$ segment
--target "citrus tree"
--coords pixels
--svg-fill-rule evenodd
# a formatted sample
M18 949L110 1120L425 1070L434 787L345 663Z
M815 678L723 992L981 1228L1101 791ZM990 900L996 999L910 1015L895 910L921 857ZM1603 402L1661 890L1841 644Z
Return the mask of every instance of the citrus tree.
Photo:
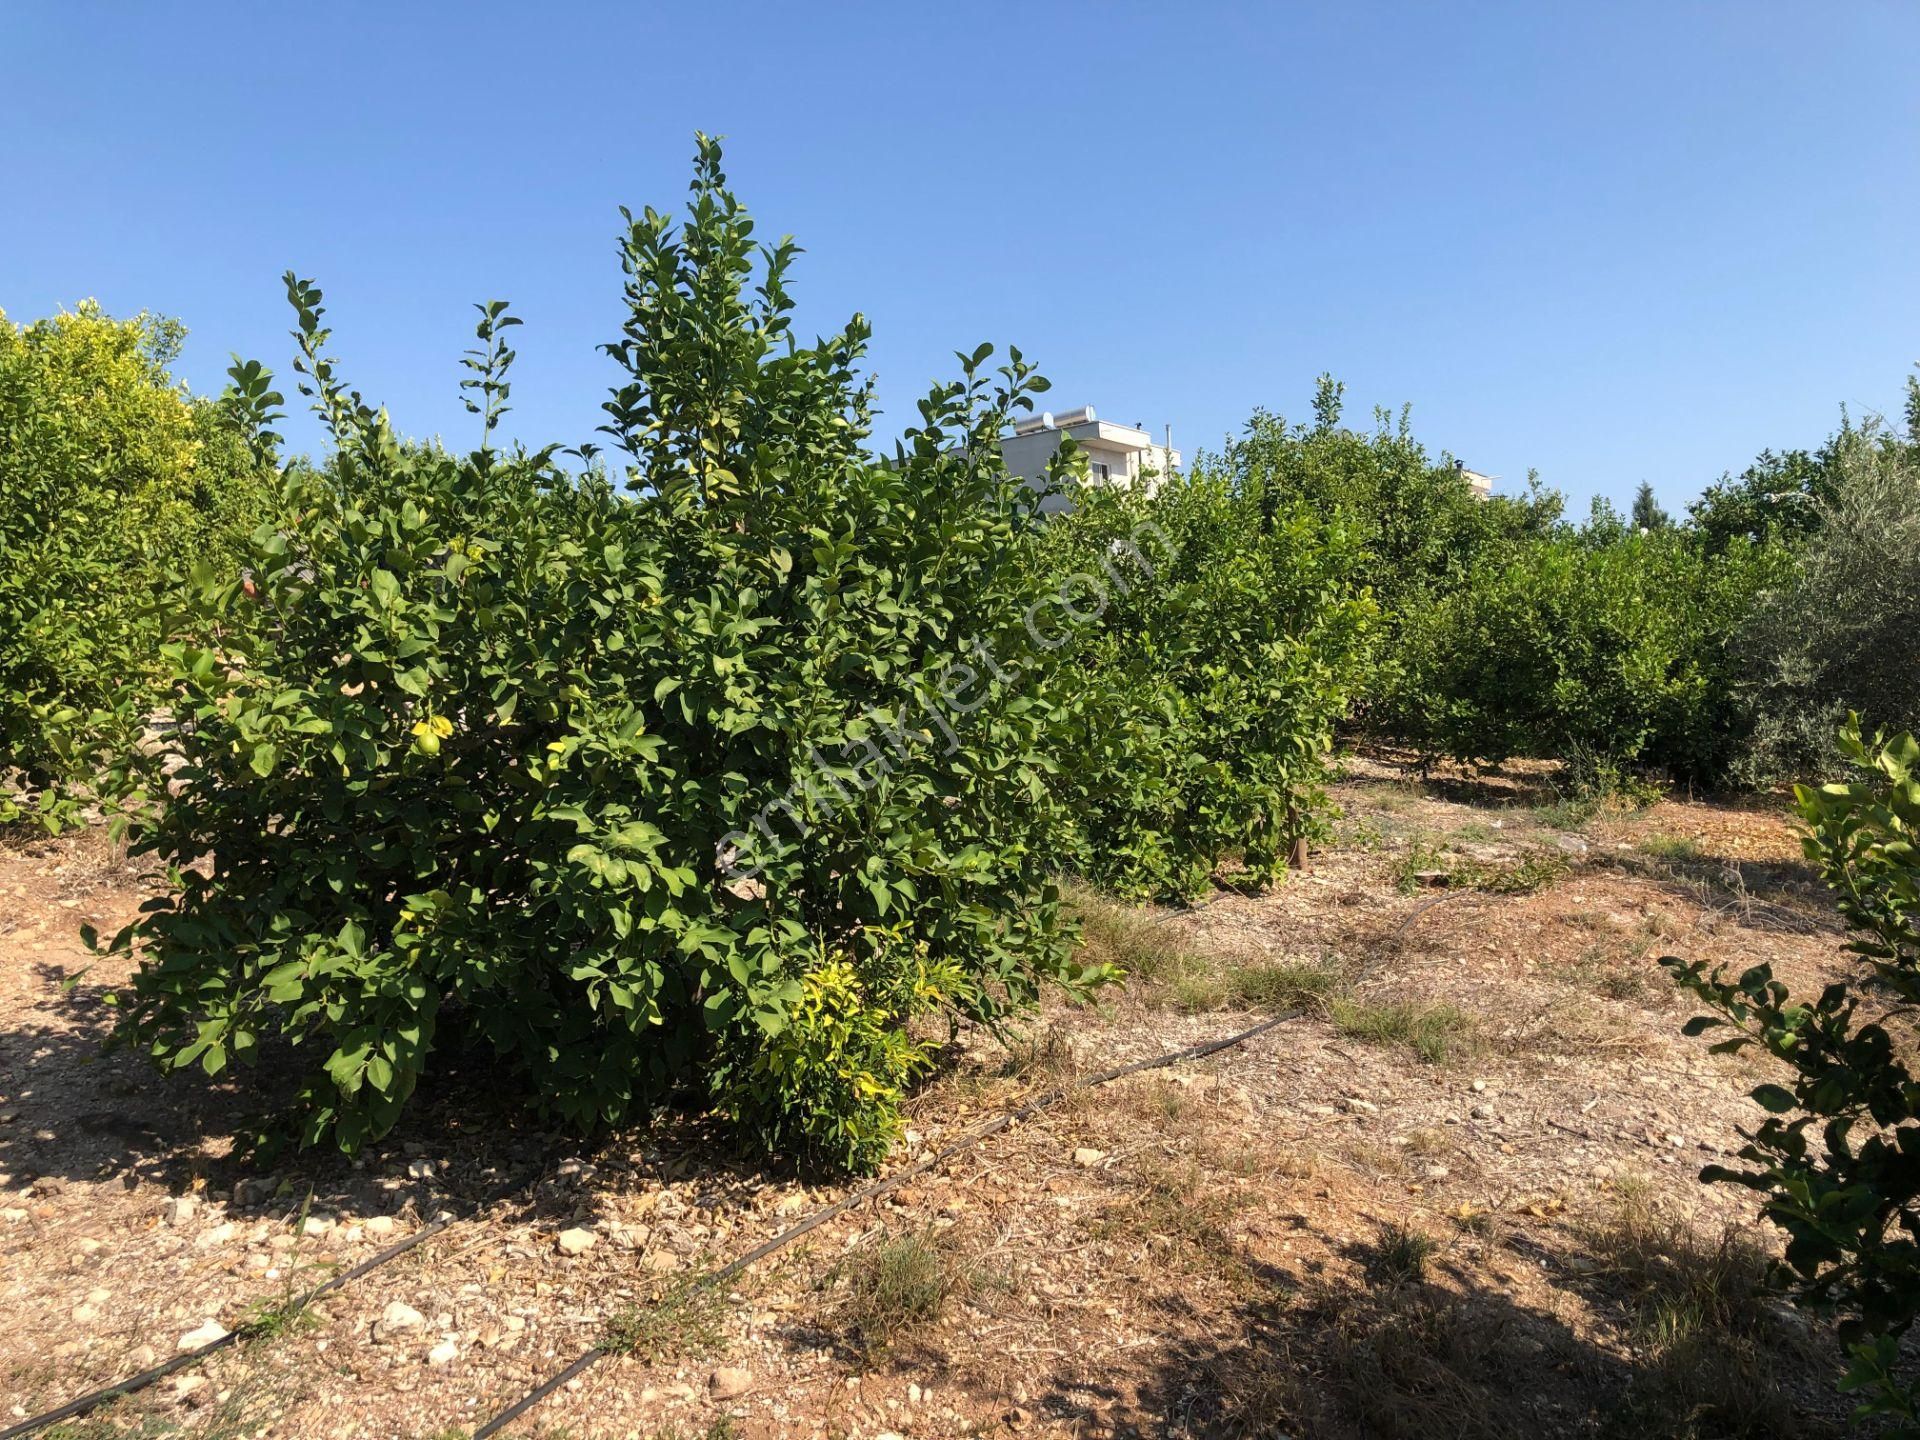
M117 321L86 301L75 310L19 327L0 314L0 571L0 777L11 771L15 800L0 792L0 816L17 812L20 783L36 791L50 820L78 720L153 676L162 623L158 614L176 575L197 557L233 553L256 524L265 484L265 458L246 445L226 403L190 397L168 374L185 331L178 323L144 314Z
M870 1167L891 1143L902 1089L927 1061L941 1015L991 1017L1030 1002L1044 982L1085 985L1050 875L1063 821L1054 788L1062 713L1058 661L1023 624L1039 588L1037 496L1005 474L996 437L1042 382L1016 353L993 370L988 346L962 356L962 379L935 389L887 461L868 452L869 387L858 373L865 322L805 345L790 328L790 240L762 247L703 137L686 215L626 217L626 320L607 350L625 374L606 404L605 447L528 451L495 442L510 395L510 314L482 305L468 389L481 437L469 455L406 443L338 375L318 289L289 275L303 383L335 439L326 466L295 471L240 568L202 567L193 590L188 638L165 647L177 723L157 752L130 753L120 774L136 848L169 862L170 892L114 942L141 953L120 1033L168 1067L219 1072L294 1040L300 1090L287 1108L299 1139L356 1147L392 1126L436 1052L483 1046L539 1107L582 1128L630 1118L679 1090L708 1100L769 1147Z

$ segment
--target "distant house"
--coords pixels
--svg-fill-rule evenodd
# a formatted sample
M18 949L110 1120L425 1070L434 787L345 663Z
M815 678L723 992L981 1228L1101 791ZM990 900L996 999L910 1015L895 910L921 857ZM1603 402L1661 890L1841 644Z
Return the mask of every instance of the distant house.
M1181 465L1181 453L1171 448L1171 430L1169 426L1165 444L1156 444L1145 429L1098 419L1091 406L1056 414L1043 412L1022 420L1000 443L1008 472L1037 485L1045 477L1047 464L1059 449L1063 436L1070 436L1087 456L1090 482L1132 485L1168 473ZM1050 510L1067 508L1066 497L1050 497L1043 507Z
M1455 471L1466 481L1476 498L1483 500L1491 498L1493 484L1500 477L1483 474L1467 468L1462 461L1455 459L1454 464Z

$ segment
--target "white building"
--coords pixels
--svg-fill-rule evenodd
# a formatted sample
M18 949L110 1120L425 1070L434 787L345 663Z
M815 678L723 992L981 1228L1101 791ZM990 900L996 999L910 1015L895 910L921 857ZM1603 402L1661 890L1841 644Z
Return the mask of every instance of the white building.
M1501 477L1488 475L1470 469L1457 459L1454 463L1455 470L1467 483L1475 498L1485 500L1491 497L1493 484Z
M1166 443L1157 445L1144 429L1098 419L1090 406L1059 414L1039 413L1018 422L1012 434L1001 438L1001 449L1009 473L1036 484L1045 478L1047 465L1058 450L1063 436L1070 436L1087 456L1090 483L1136 485L1144 479L1151 488L1155 479L1181 466L1181 454L1171 447L1171 426L1167 430ZM1043 508L1053 511L1067 507L1067 497L1049 497Z

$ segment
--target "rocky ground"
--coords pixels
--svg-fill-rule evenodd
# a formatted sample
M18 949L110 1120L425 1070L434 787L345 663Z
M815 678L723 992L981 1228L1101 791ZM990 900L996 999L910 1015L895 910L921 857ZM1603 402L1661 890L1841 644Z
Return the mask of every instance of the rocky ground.
M1011 1045L972 1035L918 1097L897 1167L1059 1081L1304 1011L1241 1048L1076 1095L813 1231L716 1292L686 1283L846 1193L734 1160L725 1140L686 1118L584 1147L531 1128L474 1074L439 1076L401 1132L359 1160L297 1155L272 1168L233 1161L230 1141L259 1092L156 1079L138 1056L100 1052L116 972L82 950L77 926L115 927L146 890L97 835L0 851L0 1427L231 1329L247 1337L154 1387L51 1434L417 1437L463 1435L596 1342L616 1350L516 1423L509 1434L559 1436L1813 1435L1846 1433L1830 1337L1752 1287L1772 1235L1751 1224L1752 1197L1697 1182L1699 1166L1736 1150L1758 1061L1714 1058L1678 1032L1690 1010L1657 965L1662 953L1744 966L1766 958L1789 983L1812 985L1844 965L1837 928L1776 799L1728 804L1681 800L1589 816L1550 803L1535 774L1425 779L1377 758L1348 761L1337 836L1279 890L1178 911L1125 911L1088 898L1090 942L1128 964L1136 978L1089 1007L1054 1006ZM294 1296L445 1215L453 1220L414 1249L303 1310Z

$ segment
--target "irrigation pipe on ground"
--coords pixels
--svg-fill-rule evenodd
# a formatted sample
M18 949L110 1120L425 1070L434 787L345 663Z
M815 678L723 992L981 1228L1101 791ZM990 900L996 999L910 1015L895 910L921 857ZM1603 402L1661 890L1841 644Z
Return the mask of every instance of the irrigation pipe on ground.
M816 1212L725 1265L693 1280L689 1289L707 1289L726 1284L764 1258L842 1214L879 1197L1012 1125L1045 1111L1076 1091L1103 1085L1128 1075L1205 1057L1242 1044L1304 1014L1295 1009L1237 1033L1110 1069L1055 1089L974 1128L946 1146ZM612 1352L598 1343L578 1356L573 1362L473 1432L473 1440L487 1440Z
M243 1324L239 1328L133 1376L88 1393L44 1413L38 1414L0 1431L0 1440L16 1440L55 1423L79 1417L106 1403L148 1387L170 1375L194 1365L211 1354L248 1337L253 1331ZM461 1219L449 1213L304 1292L291 1304L300 1311L320 1298L396 1258L450 1227ZM489 1193L474 1209L475 1214L530 1185L541 1171L537 1170Z

